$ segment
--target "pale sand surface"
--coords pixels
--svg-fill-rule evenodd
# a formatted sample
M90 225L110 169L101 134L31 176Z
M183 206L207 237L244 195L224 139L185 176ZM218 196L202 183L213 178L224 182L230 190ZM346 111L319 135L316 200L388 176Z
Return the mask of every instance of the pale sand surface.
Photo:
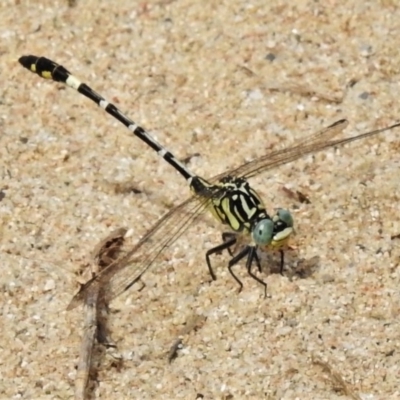
M139 239L166 211L190 195L186 183L174 170L120 125L76 92L28 73L16 61L23 54L45 55L58 61L117 104L182 159L197 153L188 166L201 176L210 177L313 132L343 117L351 122L343 135L352 135L399 121L400 19L396 1L215 1L158 1L150 2L77 0L71 9L66 1L4 1L0 3L0 67L1 187L6 195L0 203L1 233L1 272L0 399L71 399L82 332L83 310L64 311L78 287L77 274L98 242L121 225L133 229L133 239ZM270 209L280 206L291 209L296 220L295 252L288 257L288 269L300 260L320 256L317 270L306 279L264 274L271 298L263 299L261 286L247 276L243 264L235 269L245 284L241 294L225 266L229 255L213 257L218 280L210 284L203 252L219 242L221 229L210 217L199 222L161 258L161 262L145 275L146 288L139 293L133 289L111 302L110 328L124 362L120 366L108 355L100 358L93 398L112 399L194 399L201 394L206 399L338 399L351 398L313 358L324 360L348 383L353 395L365 399L400 399L400 313L399 284L400 230L399 173L400 129L360 142L305 158L251 180ZM183 337L183 348L170 365L166 355L182 329L197 315L205 318L203 324ZM283 186L307 194L312 204L303 204L285 194ZM141 190L141 194L115 191L116 184Z

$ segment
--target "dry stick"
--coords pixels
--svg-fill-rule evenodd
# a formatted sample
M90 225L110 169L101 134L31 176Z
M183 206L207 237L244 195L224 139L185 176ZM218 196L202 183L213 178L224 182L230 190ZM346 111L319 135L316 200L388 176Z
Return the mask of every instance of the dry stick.
M105 341L105 320L100 321L99 310L108 306L104 301L104 297L102 294L102 288L100 284L96 284L91 287L85 298L85 309L84 332L82 340L75 384L75 400L86 400L87 389L92 361L93 347L95 337L100 338ZM125 235L127 231L124 227L114 231L97 245L92 254L93 266L92 274L98 274L103 269L116 261L118 253L123 243Z

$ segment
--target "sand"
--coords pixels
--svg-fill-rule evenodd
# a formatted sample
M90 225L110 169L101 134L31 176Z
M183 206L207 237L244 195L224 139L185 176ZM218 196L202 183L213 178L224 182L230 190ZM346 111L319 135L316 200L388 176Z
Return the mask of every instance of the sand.
M108 115L74 91L29 73L16 62L22 54L42 55L56 60L112 101L182 159L189 158L188 168L207 178L301 139L343 117L351 122L342 136L349 136L392 124L400 120L399 69L400 11L395 1L297 1L296 5L283 1L156 1L150 2L78 0L74 1L2 1L0 7L1 226L1 278L0 399L72 399L84 317L82 307L66 312L66 307L78 288L79 276L96 244L119 226L131 229L133 244L166 212L190 195L186 182L167 164ZM245 287L241 293L227 270L228 254L212 257L218 279L211 283L203 253L220 242L221 227L206 215L171 246L144 277L146 287L140 292L133 289L111 301L109 319L111 334L122 360L101 351L92 380L91 398L112 399L346 399L400 399L400 322L399 317L400 203L399 172L400 128L359 142L306 157L250 180L272 213L277 206L291 209L296 222L295 251L288 252L285 276L267 273L268 264L260 277L268 283L269 298L264 299L261 286L247 275L243 263L235 268ZM316 263L309 277L288 272L310 262ZM182 347L170 364L167 354L181 334ZM309 205L288 194L297 191L308 196Z

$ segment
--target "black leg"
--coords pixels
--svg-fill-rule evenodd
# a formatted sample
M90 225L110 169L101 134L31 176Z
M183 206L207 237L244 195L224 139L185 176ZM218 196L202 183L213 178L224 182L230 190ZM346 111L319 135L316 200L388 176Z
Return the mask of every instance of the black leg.
M257 251L254 251L253 259L255 260L258 268L258 270L261 274L262 270L261 269L261 264L258 256L257 249L255 246L255 250Z
M233 271L233 267L240 261L247 256L246 267L249 275L260 284L264 286L265 297L267 297L267 284L252 272L252 265L254 260L256 264L259 272L262 273L261 264L257 252L257 248L254 246L246 246L237 254L233 256L230 248L236 243L237 239L236 234L229 232L224 232L222 235L224 242L206 252L206 260L209 272L213 280L216 280L216 276L211 265L210 256L213 254L218 253L226 249L232 257L228 264L228 270L232 276L239 285L239 294L243 288L243 284ZM283 271L283 251L281 251L281 271Z
M233 272L232 267L238 263L241 260L248 255L251 250L252 247L248 246L245 246L238 254L231 258L229 262L228 267L229 271L233 277L239 285L239 288L238 293L240 293L243 287L242 283L239 279Z
M248 273L251 277L259 283L264 286L264 290L265 298L267 297L267 284L262 280L252 273L254 272L251 271L253 260L255 260L258 266L260 272L261 272L261 268L259 260L257 253L257 249L255 246L251 246L248 255L246 266Z
M237 235L236 233L230 232L223 232L222 234L222 238L223 242L227 242L233 238L235 238L236 239ZM230 256L233 257L234 254L233 253L231 249L231 247L230 246L227 250ZM235 241L236 244L236 240Z
M284 260L284 252L283 250L279 250L281 257L280 269L280 273L283 277Z
M209 271L210 274L213 280L216 280L216 277L211 265L210 256L213 254L218 253L226 249L228 249L236 243L236 235L229 237L228 236L226 241L225 241L219 245L211 249L206 252L206 261Z

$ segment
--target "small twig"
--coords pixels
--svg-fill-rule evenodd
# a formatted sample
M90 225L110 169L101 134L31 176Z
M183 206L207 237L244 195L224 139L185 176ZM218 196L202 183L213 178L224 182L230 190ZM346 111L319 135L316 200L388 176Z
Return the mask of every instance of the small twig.
M304 204L311 204L311 200L310 199L307 195L302 192L298 190L293 190L285 186L283 186L282 189L283 192L291 199Z
M337 94L330 94L319 91L305 85L300 85L296 83L287 83L280 86L274 85L276 84L266 85L264 88L269 91L286 92L297 94L306 97L316 97L321 100L326 102L339 104L343 102L344 95L343 93Z
M80 352L75 383L75 400L85 400L92 362L93 348L95 337L102 344L111 345L107 337L106 318L102 312L107 308L102 293L103 288L99 285L92 285L85 298L85 309L84 332ZM97 245L92 254L93 265L92 274L97 274L103 269L115 261L117 257L124 240L124 236L128 230L121 228L114 231Z
M172 363L172 362L178 355L178 351L182 346L182 338L179 337L173 344L170 349L168 353L168 363Z
M177 356L177 352L182 346L183 340L183 336L187 335L192 331L197 331L204 323L207 317L200 315L194 315L185 325L178 334L178 338L175 340L168 353L167 359L170 364Z

